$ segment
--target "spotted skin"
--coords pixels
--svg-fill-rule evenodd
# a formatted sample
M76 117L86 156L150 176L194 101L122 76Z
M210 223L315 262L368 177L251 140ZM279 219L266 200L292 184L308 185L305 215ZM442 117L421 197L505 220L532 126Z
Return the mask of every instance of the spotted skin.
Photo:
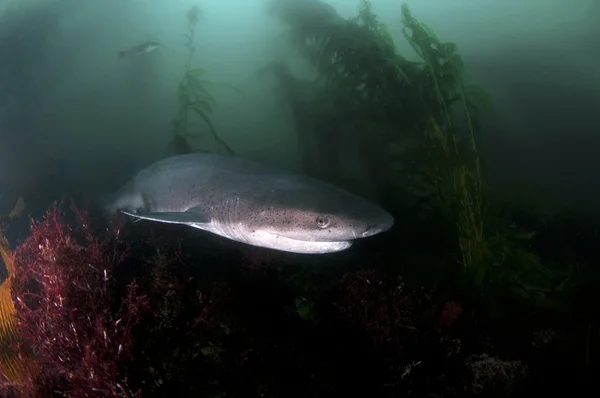
M347 191L308 177L273 168L244 158L202 153L172 156L159 161L142 170L117 193L115 198L107 208L109 212L121 211L133 217L160 222L182 224L201 229L235 241L257 246L296 253L325 253L341 251L350 247L355 240L378 234L392 228L394 221L392 216L377 205Z

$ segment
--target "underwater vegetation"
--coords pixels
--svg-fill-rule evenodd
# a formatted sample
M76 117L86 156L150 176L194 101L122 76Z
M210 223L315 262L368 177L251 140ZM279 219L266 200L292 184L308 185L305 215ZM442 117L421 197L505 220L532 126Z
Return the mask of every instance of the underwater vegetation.
M290 26L285 35L294 47L312 63L319 74L318 83L311 86L315 92L310 98L321 98L329 105L317 101L311 112L316 115L313 141L318 142L337 122L322 123L324 119L344 119L346 124L338 125L336 142L347 140L345 129L351 125L367 158L368 178L378 182L372 195L380 198L389 207L404 212L419 208L420 224L426 223L439 230L451 230L455 254L450 259L454 266L440 260L439 266L446 270L460 266L468 283L485 295L510 293L530 301L545 303L552 295L571 283L569 269L552 269L543 264L527 247L535 232L503 221L505 217L485 189L482 156L478 148L478 130L482 113L491 105L491 99L483 88L466 84L463 77L465 67L455 43L441 41L430 27L415 18L405 3L399 17L404 36L420 60L412 61L397 52L394 42L387 29L372 12L370 2L361 0L358 15L348 20L340 18L330 6L315 0L302 3L291 0L272 2L272 11ZM307 172L321 168L313 165ZM321 139L320 146L330 147Z
M195 41L197 26L202 16L202 9L196 5L190 8L186 13L187 25L187 31L184 36L185 40L184 44L188 51L188 56L184 66L185 70L184 75L178 85L177 91L178 95L178 110L173 122L172 138L168 150L170 155L191 153L195 151L190 143L190 139L201 138L202 134L190 132L190 120L194 114L203 124L207 126L210 134L217 145L217 152L224 151L229 155L235 154L230 146L218 135L216 129L211 120L211 114L216 104L215 99L206 86L227 88L245 97L245 93L238 88L229 84L215 83L205 79L206 71L199 67L192 67L193 56L196 52Z
M509 389L523 380L527 367L516 360L508 363L490 354L485 342L465 348L455 332L473 323L459 302L451 301L437 305L425 291L406 290L401 280L391 281L371 269L345 273L325 291L321 299L314 301L295 294L288 280L278 277L270 265L238 268L236 274L200 275L194 271L202 257L175 243L168 246L149 235L137 236L117 217L109 230L100 233L89 214L75 207L65 210L55 204L41 222L32 224L32 235L15 250L11 291L18 342L14 348L22 353L17 364L30 364L16 376L7 371L5 358L2 363L5 396L63 396L82 397L105 396L166 396L174 393L183 396L320 396L334 392L346 394L357 391L383 396L390 391L409 390L416 394L454 388L466 392L479 391L499 383ZM439 364L443 359L445 366L454 362L462 364L449 375Z
M531 208L503 203L486 188L485 155L479 148L480 123L491 100L484 89L464 82L465 67L456 44L443 41L405 5L397 19L416 60L400 53L386 27L377 18L368 1L361 1L356 18L342 19L333 7L316 0L271 0L271 11L287 25L286 38L313 66L319 77L314 82L295 78L282 60L263 69L277 78L294 114L304 167L311 176L328 169L328 179L354 189L355 183L331 157L313 155L353 140L362 150L366 177L375 182L367 192L392 211L398 225L390 231L338 255L309 258L256 248L164 224L128 223L119 215L108 229L92 208L54 204L40 222L32 222L32 234L11 253L7 244L0 247L9 275L0 287L0 361L2 397L191 396L197 397L466 396L493 397L596 393L600 348L598 224L563 213L542 217ZM178 153L194 151L188 140L189 115L210 120L210 108L195 108L212 101L202 74L190 68L198 9L188 12L190 53L180 92L183 98L175 127L172 150Z
M114 391L123 391L129 394L126 377L121 369L129 362L133 328L139 320L139 313L147 305L146 296L138 294L136 281L126 283L124 297L115 296L112 274L122 255L118 250L108 251L87 227L84 212L78 212L80 230L76 233L66 224L61 223L58 209L55 205L48 213L44 222L32 224L32 235L16 249L12 261L16 265L10 288L15 307L20 339L18 349L21 353L31 352L35 367L12 386L27 396L52 396L56 390L64 388L73 396L87 396L93 391L114 395Z
M185 35L185 45L188 50L188 57L186 61L184 75L178 86L178 112L173 122L173 136L169 148L169 154L182 154L194 152L188 140L200 136L190 132L187 124L192 114L196 115L203 123L207 125L210 133L219 146L229 154L233 154L233 150L219 137L211 120L210 115L215 105L215 100L205 86L210 83L204 79L206 71L201 68L192 66L192 59L196 50L194 43L196 28L201 16L201 9L197 6L192 6L186 14L189 29Z

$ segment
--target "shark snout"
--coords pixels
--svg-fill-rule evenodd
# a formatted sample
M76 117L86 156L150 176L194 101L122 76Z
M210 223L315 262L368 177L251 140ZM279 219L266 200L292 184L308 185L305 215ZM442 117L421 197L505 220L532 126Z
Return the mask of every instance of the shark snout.
M362 234L362 237L369 237L386 231L392 228L394 221L393 217L389 213L385 213L375 222L368 224L366 228Z

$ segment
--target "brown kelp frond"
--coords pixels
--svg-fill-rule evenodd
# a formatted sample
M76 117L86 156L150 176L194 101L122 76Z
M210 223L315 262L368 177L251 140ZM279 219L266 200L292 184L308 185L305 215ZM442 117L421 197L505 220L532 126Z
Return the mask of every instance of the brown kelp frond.
M29 351L23 346L21 336L19 332L15 306L12 297L12 288L14 273L13 256L8 241L0 229L0 254L7 270L8 275L0 286L0 372L2 376L0 383L3 387L12 386L18 389L20 385L25 385L35 371L35 365L32 357Z

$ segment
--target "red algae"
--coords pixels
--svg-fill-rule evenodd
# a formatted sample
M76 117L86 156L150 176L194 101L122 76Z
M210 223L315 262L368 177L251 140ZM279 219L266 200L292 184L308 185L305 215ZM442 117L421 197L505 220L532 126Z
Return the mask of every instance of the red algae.
M58 392L64 396L86 397L101 396L133 396L138 395L129 390L126 371L134 341L133 329L148 306L148 298L138 292L138 285L135 280L129 282L123 295L117 295L113 275L118 263L115 258L122 260L123 256L110 251L92 231L88 215L73 206L77 220L75 229L64 221L58 205L54 203L41 222L32 222L32 235L14 250L14 279L12 293L15 303L19 327L25 341L32 349L40 365L40 373L31 380L24 393L30 396L50 396Z
M410 298L402 291L401 285L393 289L388 285L372 271L368 270L345 274L339 282L341 296L337 306L343 317L353 321L362 327L376 345L393 343L398 337L398 330L410 331L414 329L412 318Z

